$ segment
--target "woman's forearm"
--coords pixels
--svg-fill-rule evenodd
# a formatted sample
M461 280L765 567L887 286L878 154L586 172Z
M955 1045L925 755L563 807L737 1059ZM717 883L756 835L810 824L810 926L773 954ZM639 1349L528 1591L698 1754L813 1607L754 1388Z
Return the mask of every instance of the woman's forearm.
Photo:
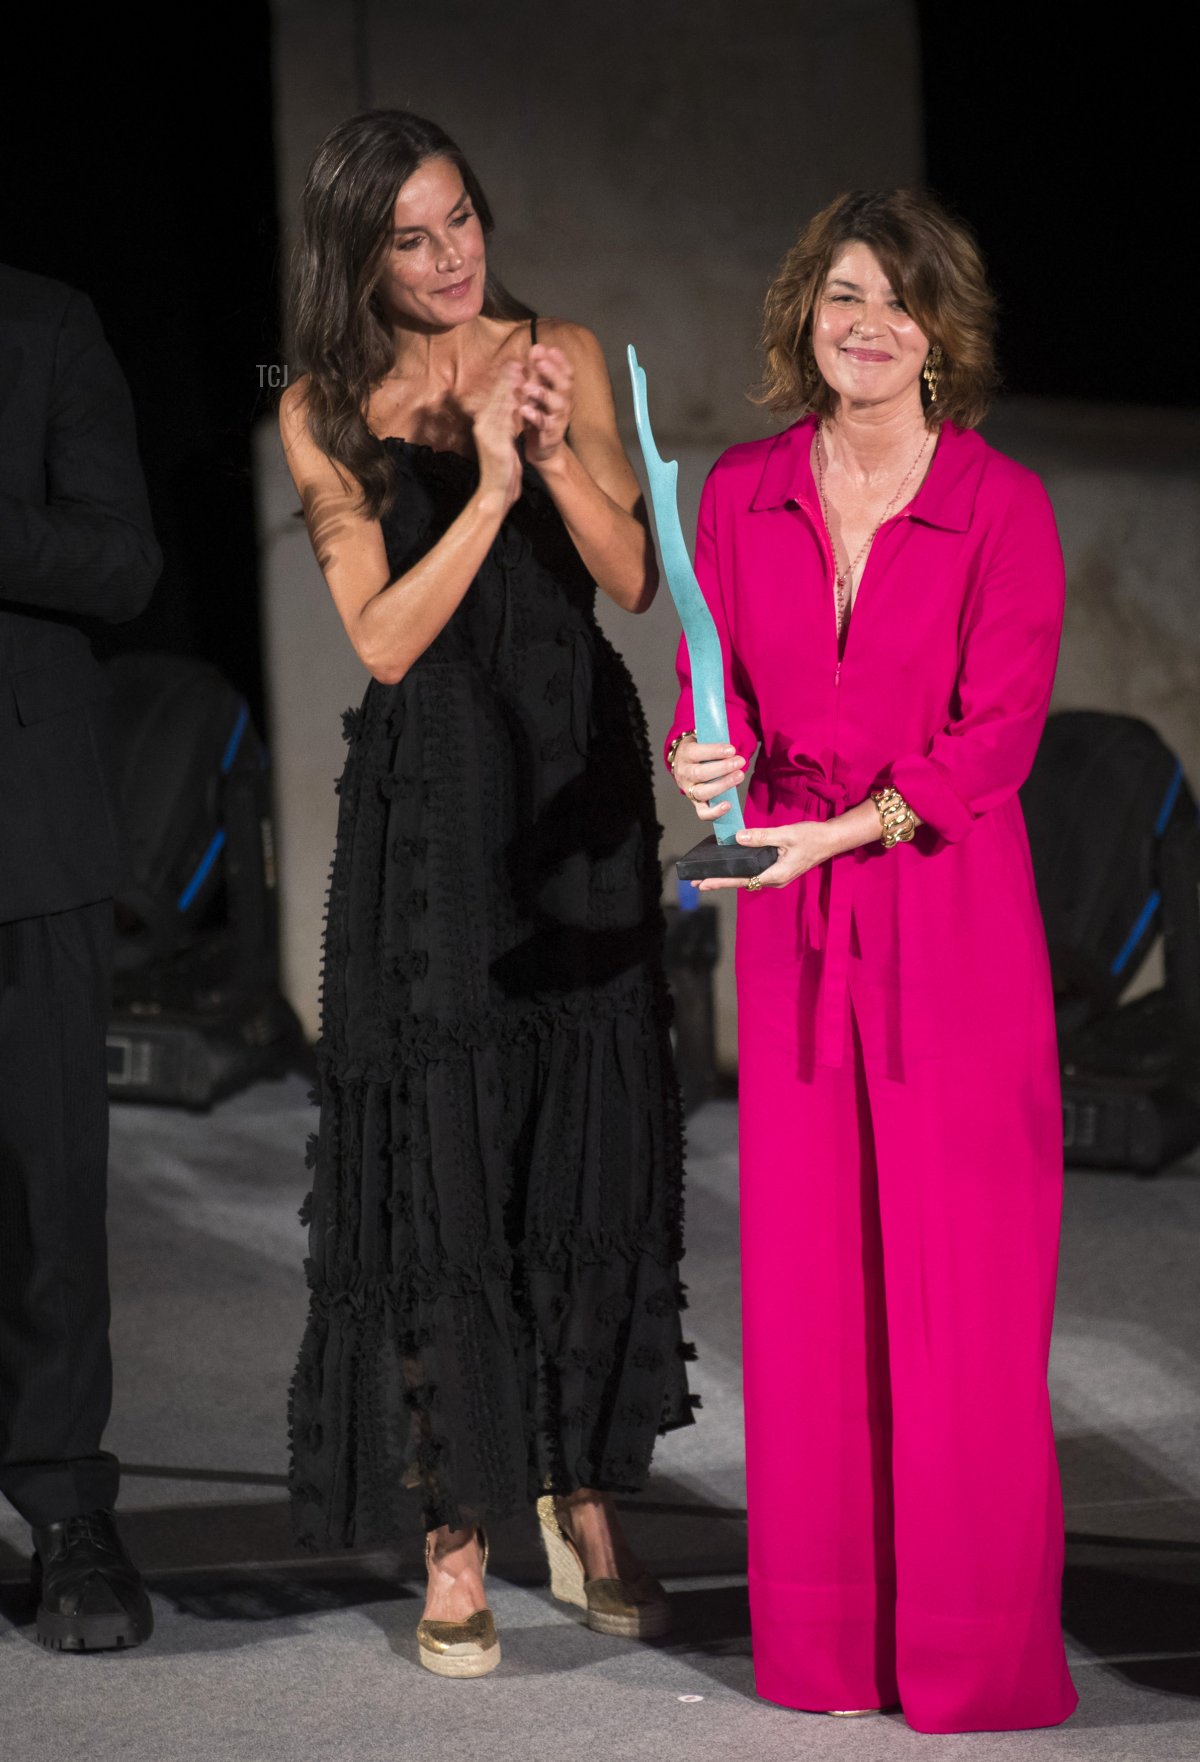
M413 567L381 589L364 603L351 633L357 653L376 679L387 685L398 683L449 622L486 557L506 513L504 498L495 491L480 489L474 494L443 535Z
M596 585L622 608L635 613L649 609L658 585L658 571L647 523L617 504L599 487L567 442L547 461L535 465Z

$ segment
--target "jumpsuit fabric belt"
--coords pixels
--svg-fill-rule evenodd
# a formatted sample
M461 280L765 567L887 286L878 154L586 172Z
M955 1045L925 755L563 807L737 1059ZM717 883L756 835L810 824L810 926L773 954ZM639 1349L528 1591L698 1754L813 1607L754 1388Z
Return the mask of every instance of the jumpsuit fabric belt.
M858 850L839 854L823 864L804 893L800 909L801 940L811 948L824 949L817 1009L816 1063L826 1067L841 1067L845 1053L854 886L859 863ZM789 770L767 769L765 776L773 820L785 815L783 822L824 821L845 813L850 795L845 784L816 775ZM854 795L855 802L866 797L865 789Z

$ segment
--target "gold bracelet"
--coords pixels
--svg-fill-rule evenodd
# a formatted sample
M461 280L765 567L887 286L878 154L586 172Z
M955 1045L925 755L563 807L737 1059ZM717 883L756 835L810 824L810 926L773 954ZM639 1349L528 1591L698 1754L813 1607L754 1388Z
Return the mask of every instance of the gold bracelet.
M911 808L897 790L891 786L871 792L870 798L875 805L881 822L881 841L885 849L891 849L895 844L911 842L915 835L916 821Z
M686 740L696 738L696 730L690 730L679 734L673 738L667 749L667 761L669 770L673 773L675 759L679 746Z

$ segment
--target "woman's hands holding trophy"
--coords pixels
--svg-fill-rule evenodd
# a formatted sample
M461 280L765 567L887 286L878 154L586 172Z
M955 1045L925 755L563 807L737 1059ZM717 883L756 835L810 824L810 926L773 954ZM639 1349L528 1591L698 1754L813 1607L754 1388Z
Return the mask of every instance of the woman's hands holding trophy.
M529 351L521 394L520 416L524 424L526 458L531 465L540 467L550 462L564 445L574 410L574 371L565 353L560 348L536 343Z
M735 837L740 847L771 846L778 850L778 859L752 878L705 877L694 883L699 890L782 888L835 853L828 822L804 821L792 825L743 829ZM679 742L670 767L677 786L692 802L699 820L713 822L730 812L730 803L715 801L723 792L741 785L745 778L745 761L732 745L704 744L689 733Z
M677 786L693 804L698 818L711 823L730 812L729 802L711 803L725 791L740 786L745 776L745 761L732 745L707 744L699 742L692 733L681 740L675 751L671 768Z
M480 470L479 494L486 499L495 498L501 519L520 497L522 485L522 463L515 442L520 429L520 404L524 389L524 374L520 363L511 360L503 365L471 412L473 434Z

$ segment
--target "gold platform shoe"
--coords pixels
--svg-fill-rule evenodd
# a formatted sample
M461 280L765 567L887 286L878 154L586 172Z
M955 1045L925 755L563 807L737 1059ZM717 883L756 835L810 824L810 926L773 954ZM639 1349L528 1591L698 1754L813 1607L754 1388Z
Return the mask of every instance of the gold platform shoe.
M492 1612L486 1607L475 1612L465 1621L455 1622L421 1619L417 1628L420 1663L433 1673L452 1678L474 1678L490 1673L500 1663L500 1647ZM478 1535L482 1556L482 1573L486 1575L488 1548L485 1533L480 1528ZM426 1539L427 1570L433 1546L431 1538Z
M672 1624L670 1605L662 1585L647 1572L631 1582L612 1577L587 1580L581 1555L559 1521L553 1495L543 1495L537 1505L543 1543L550 1568L552 1595L586 1611L586 1624L595 1632L626 1638L646 1639L658 1637L669 1631Z

